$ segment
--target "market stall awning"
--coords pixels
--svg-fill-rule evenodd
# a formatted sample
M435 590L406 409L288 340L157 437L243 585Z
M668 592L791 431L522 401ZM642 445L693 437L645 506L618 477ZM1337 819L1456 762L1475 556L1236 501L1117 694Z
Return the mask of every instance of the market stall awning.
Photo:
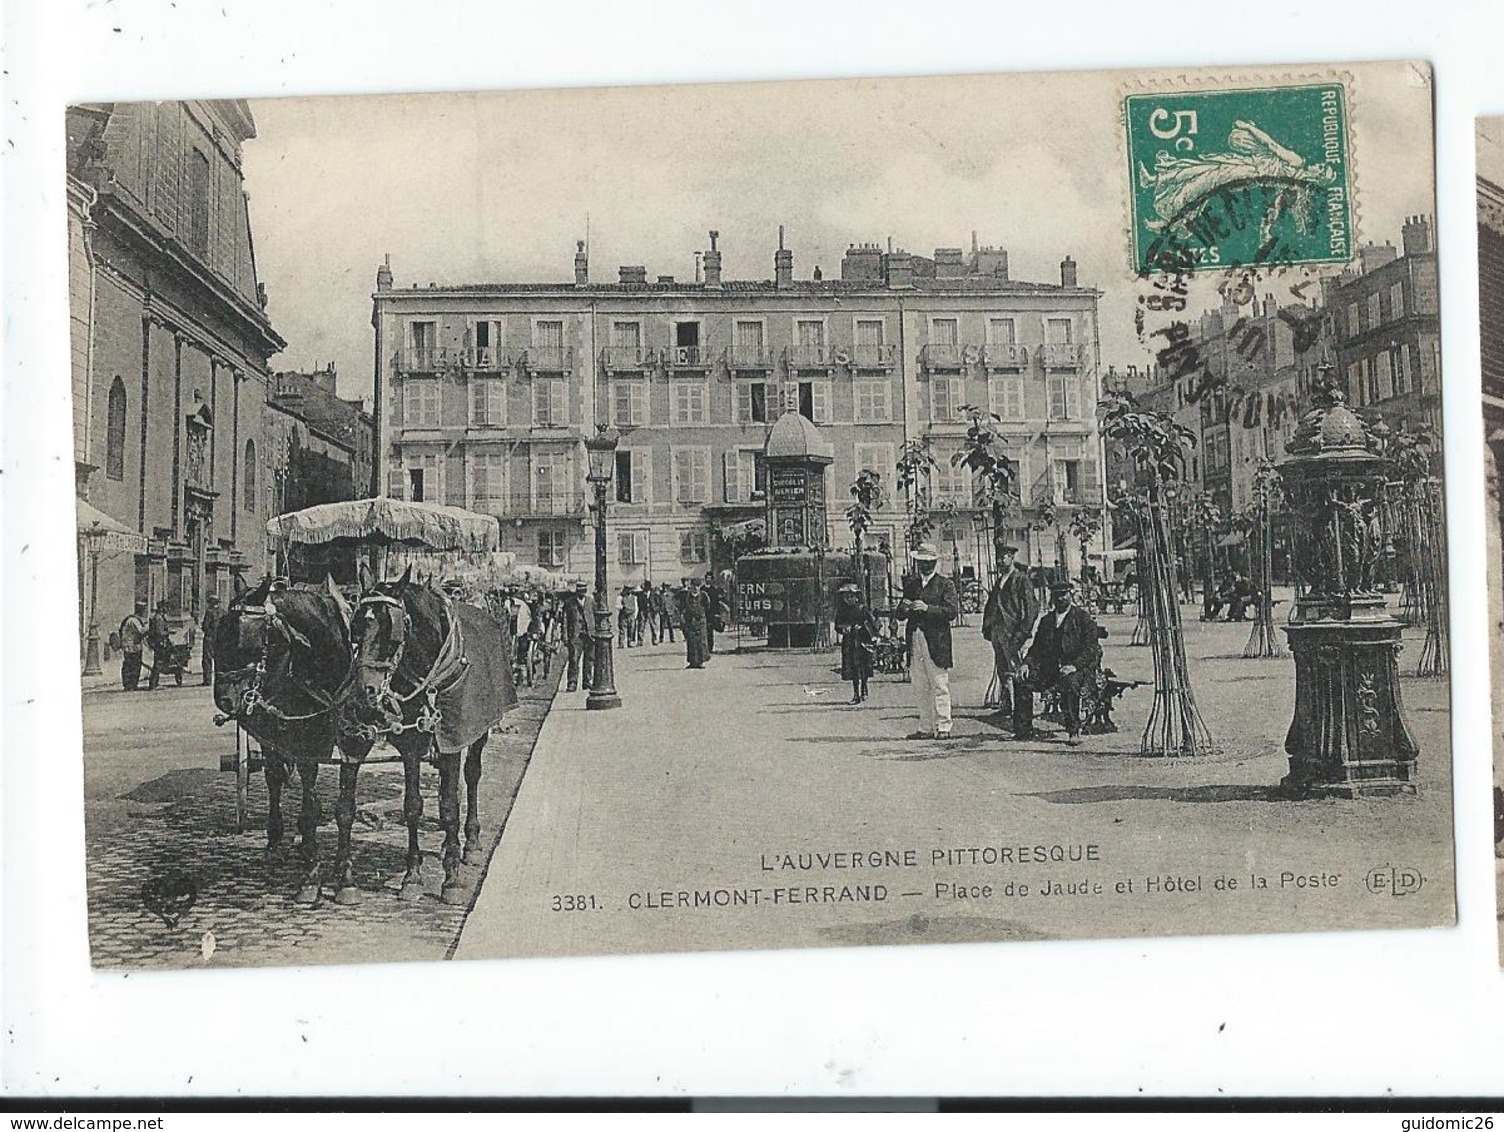
M131 553L146 553L147 541L145 537L109 516L86 501L79 498L76 502L77 516L77 528L80 534L88 537L93 545L102 550L121 551Z
M500 527L495 517L435 504L405 502L384 497L324 504L272 518L267 525L268 533L291 545L342 542L360 545L405 544L438 550L482 553L500 548Z

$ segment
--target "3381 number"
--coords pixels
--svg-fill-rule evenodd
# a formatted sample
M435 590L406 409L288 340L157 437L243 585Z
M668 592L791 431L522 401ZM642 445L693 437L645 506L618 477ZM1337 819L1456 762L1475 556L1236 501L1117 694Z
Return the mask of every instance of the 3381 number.
M574 912L592 910L596 910L602 907L593 894L554 894L551 898L551 910L555 912Z

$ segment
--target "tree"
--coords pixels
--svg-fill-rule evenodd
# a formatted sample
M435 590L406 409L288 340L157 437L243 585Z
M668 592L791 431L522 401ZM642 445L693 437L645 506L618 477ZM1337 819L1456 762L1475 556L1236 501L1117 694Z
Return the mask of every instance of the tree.
M1437 677L1446 676L1448 622L1444 538L1441 522L1442 504L1439 479L1435 475L1436 454L1430 432L1402 431L1394 434L1387 451L1400 482L1403 527L1407 546L1407 580L1403 619L1415 624L1424 623L1427 630L1416 675Z
M1069 525L1069 531L1079 544L1081 560L1081 576L1084 582L1089 558L1089 545L1101 529L1102 523L1100 512L1088 507L1084 507L1075 511Z
M864 602L871 600L863 550L864 535L872 526L874 514L883 504L883 493L880 473L872 469L861 469L849 489L854 500L847 506L846 517L853 534L855 563L858 583L861 588Z
M961 411L968 419L968 429L961 447L952 457L953 466L965 466L972 474L976 501L987 509L994 542L1003 536L1018 498L1019 466L1003 450L1004 441L998 429L1002 417L971 404L961 405Z
M1255 503L1248 509L1240 526L1244 529L1258 595L1258 605L1253 627L1243 653L1244 658L1282 657L1285 652L1274 627L1272 593L1273 523L1282 495L1282 483L1279 471L1271 461L1261 457L1254 474Z
M925 440L909 440L904 443L895 466L897 481L905 496L905 505L909 520L906 535L910 549L922 542L931 525L927 513L928 481L930 471L938 467Z
M1194 433L1165 414L1140 411L1130 394L1116 394L1102 401L1102 432L1108 439L1121 441L1139 471L1142 483L1140 520L1141 566L1140 586L1145 592L1144 610L1149 628L1155 673L1154 703L1141 740L1141 754L1148 756L1194 756L1210 753L1214 744L1196 705L1188 671L1174 573L1174 553L1164 499L1165 484L1184 481L1186 449L1195 443Z

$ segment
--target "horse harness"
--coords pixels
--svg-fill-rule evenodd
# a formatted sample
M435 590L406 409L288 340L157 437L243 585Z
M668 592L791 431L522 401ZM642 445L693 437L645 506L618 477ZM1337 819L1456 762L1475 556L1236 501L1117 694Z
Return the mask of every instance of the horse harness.
M258 710L285 724L304 722L318 718L338 709L353 690L358 678L358 670L353 654L343 682L330 694L301 681L293 680L294 685L321 706L310 712L296 714L280 709L265 693L261 685L268 671L270 633L263 631L259 656L253 664L234 669L220 669L218 676L228 681L236 681L249 676L251 681L241 695L240 702L232 713L217 713L212 720L217 727L233 721L240 727ZM283 618L269 595L262 606L242 606L238 611L240 617L260 620L266 629L274 629L290 644L301 644L306 650L313 648L307 638ZM348 640L349 627L345 627Z
M393 706L398 720L384 727L368 724L349 724L349 730L363 739L373 740L379 735L399 735L416 730L435 740L441 716L437 703L438 697L454 688L466 674L469 664L465 651L463 629L450 596L440 593L446 625L443 639L427 674L417 681L409 692L401 695L392 689L391 682L404 660L411 621L404 602L390 595L374 592L362 596L357 605L357 611L385 605L402 621L402 632L396 649L390 659L383 661L366 661L363 666L381 673L383 686L377 694ZM421 695L423 699L411 724L400 721L407 705Z

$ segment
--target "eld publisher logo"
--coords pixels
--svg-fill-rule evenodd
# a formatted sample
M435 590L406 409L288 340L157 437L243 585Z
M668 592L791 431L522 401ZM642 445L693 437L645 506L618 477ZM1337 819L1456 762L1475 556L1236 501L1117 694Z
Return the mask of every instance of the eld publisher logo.
M1370 894L1398 897L1411 895L1419 891L1426 880L1418 870L1410 867L1384 865L1371 870L1365 878L1365 884Z

